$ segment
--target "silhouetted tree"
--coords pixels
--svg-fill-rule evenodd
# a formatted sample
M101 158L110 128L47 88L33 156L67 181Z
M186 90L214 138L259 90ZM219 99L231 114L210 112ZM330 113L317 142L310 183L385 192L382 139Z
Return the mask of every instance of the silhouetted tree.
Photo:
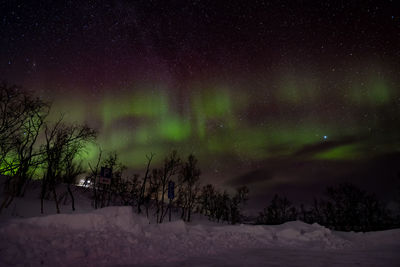
M191 219L191 214L197 199L200 188L199 180L200 176L200 169L197 168L197 160L194 155L190 154L187 160L182 166L179 179L180 183L179 194L179 203L182 209L182 213L181 218L184 220L189 222Z
M239 223L242 219L241 208L247 201L249 192L248 188L244 186L237 188L236 193L232 198L226 191L221 192L217 191L211 183L207 185L202 187L198 199L198 211L203 214L207 216L211 220L219 222L222 221L228 222L232 224Z
M96 136L96 132L92 129L85 125L67 125L62 122L63 118L61 117L55 124L51 126L48 124L45 125L45 143L42 147L43 160L44 164L45 172L42 182L41 199L41 211L43 214L43 202L47 193L52 193L56 206L57 213L60 212L56 189L57 184L62 181L63 171L62 167L69 157L73 159L84 149L88 141L93 141Z
M90 185L90 189L91 187L93 191L93 201L92 205L96 210L98 207L99 198L98 187L99 189L98 181L100 173L100 170L101 166L100 166L102 159L103 150L99 147L99 152L96 164L93 167L90 163L88 163L90 171L88 175L86 176L84 184L87 186Z
M326 193L328 199L323 207L325 210L326 219L328 225L333 225L333 228L339 230L379 230L384 224L388 217L388 211L383 204L379 202L376 196L368 194L354 185L353 184L345 183L346 184L341 184L335 187L328 187Z
M4 186L4 199L0 206L0 211L11 203L15 196L23 196L24 191L23 189L27 181L31 179L40 163L39 158L40 152L35 149L36 143L38 137L45 119L49 112L50 106L42 100L35 98L28 92L16 86L9 87L3 83L0 87L0 174L9 174Z
M161 193L161 197L159 205L159 210L160 214L158 222L162 223L165 216L167 212L167 210L165 210L165 195L167 192L168 188L168 184L173 176L176 175L179 170L180 165L181 161L178 155L177 156L177 151L173 151L170 155L165 158L163 168L158 171L158 176L160 184Z
M18 167L12 164L12 159L9 158L10 154L14 147L14 140L15 136L19 136L21 129L25 122L30 110L32 100L20 87L14 86L9 86L5 83L0 84L0 174L10 173Z
M229 195L225 190L222 194L220 193L217 194L216 204L216 218L218 223L220 220L224 221L229 222L230 218L230 209L231 203L230 205L231 199Z
M101 189L100 195L99 193L101 207L109 206L112 200L116 203L116 198L127 193L128 187L128 182L123 180L122 176L127 167L121 163L118 159L118 154L115 152L113 152L108 154L106 158L103 161L101 166L111 169L112 175L111 184L109 185L104 184L98 187Z
M71 199L71 207L74 212L75 210L75 199L72 190L71 185L76 183L76 178L80 175L84 173L81 162L79 163L74 162L74 155L72 154L70 155L66 155L66 156L64 160L64 170L62 174L62 182L64 182L67 186L67 191Z
M297 216L297 212L296 209L289 200L285 197L280 197L277 195L275 195L268 206L260 213L257 219L257 223L264 224L270 224L272 225L281 224L285 222L290 221L296 220Z
M216 192L214 187L212 184L208 184L205 186L203 186L200 193L198 203L199 201L199 206L198 210L200 213L205 215L209 217L210 219L215 217L215 207L214 209L215 203L214 204Z
M149 192L148 194L153 201L155 205L156 210L155 215L156 213L156 222L158 223L160 219L161 204L160 197L162 189L161 182L163 174L161 169L157 168L156 168L152 170L152 175L149 177L150 181L150 185Z
M242 220L241 216L242 218L240 207L246 203L248 199L249 190L247 186L243 186L238 188L237 187L236 194L232 199L230 202L230 223L235 224L241 221Z
M142 205L149 199L145 197L146 187L146 185L148 182L150 174L150 165L154 155L152 152L150 155L146 155L147 161L147 165L144 178L141 185L140 190L138 201L138 213L141 213L141 205ZM148 215L148 207L147 205L146 212Z
M337 186L328 187L325 193L325 198L318 200L314 198L314 203L310 211L307 212L309 215L307 219L309 223L315 222L335 230L354 231L363 231L380 230L390 227L394 224L390 212L383 203L379 201L375 195L369 194L352 184L345 183Z

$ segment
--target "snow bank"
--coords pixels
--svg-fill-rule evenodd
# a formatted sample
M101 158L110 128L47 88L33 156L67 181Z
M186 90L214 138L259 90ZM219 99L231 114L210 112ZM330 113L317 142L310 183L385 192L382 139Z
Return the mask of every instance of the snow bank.
M300 221L296 221L294 222L289 222L275 228L275 238L280 241L280 243L285 244L302 245L305 241L309 247L330 248L342 248L351 246L351 242L340 237L334 234L331 230L316 223L312 224L313 225L306 224Z
M141 216L134 214L131 207L108 207L87 213L77 214L65 214L51 215L43 217L36 217L23 220L15 220L13 223L29 224L35 226L42 227L65 228L74 230L89 231L105 231L116 228L115 229L132 233L140 233L142 226L149 224L148 220Z
M345 236L329 230L317 224L310 225L296 221L277 226L231 225L223 225L219 226L202 224L194 225L178 221L160 224L150 224L147 219L134 213L131 207L110 207L84 214L64 214L24 219L15 219L3 224L0 228L0 266L8 266L18 264L26 265L61 266L93 266L128 265L137 264L142 265L167 263L172 264L187 261L194 257L209 257L235 250L268 249L287 248L296 249L333 250L348 248L354 248L362 238L374 238L374 235L356 235ZM384 235L389 239L389 235Z

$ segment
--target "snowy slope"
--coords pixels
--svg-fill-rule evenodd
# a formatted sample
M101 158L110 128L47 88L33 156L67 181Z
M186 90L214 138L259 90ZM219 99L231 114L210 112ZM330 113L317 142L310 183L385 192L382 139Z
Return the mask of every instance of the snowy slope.
M0 266L11 266L19 264L29 266L206 266L331 266L352 266L356 265L369 266L399 266L400 230L393 230L366 234L334 232L316 224L310 225L299 222L292 222L277 226L230 225L196 224L186 224L182 221L160 224L149 224L147 219L134 213L130 207L109 207L88 213L51 215L47 216L3 221L0 226Z

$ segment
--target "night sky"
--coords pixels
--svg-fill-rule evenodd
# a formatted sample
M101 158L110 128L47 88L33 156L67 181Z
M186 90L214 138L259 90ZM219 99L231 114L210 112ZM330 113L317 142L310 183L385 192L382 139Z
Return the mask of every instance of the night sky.
M309 199L327 185L349 180L385 197L393 195L400 163L400 15L391 1L111 1L0 1L0 79L34 91L40 98L53 101L51 118L56 119L62 111L68 122L88 123L99 131L98 142L105 151L117 151L123 163L133 172L145 168L146 154L155 153L155 164L159 164L167 153L176 148L183 157L192 151L199 159L203 182L211 182L225 188L247 184L250 188L255 206L272 197L273 192L283 193L293 199ZM87 159L95 159L97 150L93 144L88 150Z

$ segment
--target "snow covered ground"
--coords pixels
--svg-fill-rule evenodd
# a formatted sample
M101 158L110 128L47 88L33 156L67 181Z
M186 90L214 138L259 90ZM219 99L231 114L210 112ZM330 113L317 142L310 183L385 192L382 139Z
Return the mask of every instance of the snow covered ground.
M298 221L276 226L234 225L220 225L203 221L199 224L194 223L186 224L182 221L160 224L150 224L147 219L133 212L131 207L109 207L99 210L75 214L64 214L18 219L5 219L0 222L0 266L7 266L188 266L400 266L400 230L395 230L367 233L351 233L335 232L316 224L310 225Z

